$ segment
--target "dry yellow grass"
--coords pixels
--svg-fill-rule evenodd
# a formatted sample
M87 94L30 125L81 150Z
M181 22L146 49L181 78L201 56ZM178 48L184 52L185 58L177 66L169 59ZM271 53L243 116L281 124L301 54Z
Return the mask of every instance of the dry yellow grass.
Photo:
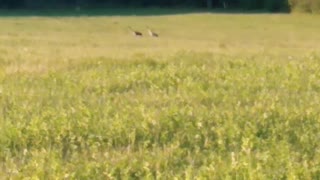
M188 51L209 52L228 55L241 54L259 54L263 53L274 54L285 54L298 55L310 53L318 50L320 37L318 31L320 24L317 20L319 16L297 15L287 15L283 14L275 15L263 14L255 15L205 14L192 14L186 15L127 17L116 16L102 17L33 17L1 18L0 23L2 27L0 31L0 38L1 42L0 49L2 56L15 60L20 59L31 61L42 61L73 58L72 59L87 57L125 57L136 54L150 54L155 55L172 54L179 51ZM161 35L159 39L153 39L148 37L138 38L131 36L128 25L147 34L146 26L150 26Z

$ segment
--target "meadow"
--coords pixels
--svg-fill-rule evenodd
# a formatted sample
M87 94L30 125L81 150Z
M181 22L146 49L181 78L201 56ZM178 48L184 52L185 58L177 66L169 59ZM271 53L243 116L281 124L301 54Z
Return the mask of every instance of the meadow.
M0 115L0 177L4 179L243 179L320 179L320 32L320 20L318 15L288 14L194 13L168 14L157 15L126 15L72 16L0 16ZM128 31L129 26L146 34L146 27L150 26L160 35L159 39L146 36L140 38L135 37Z

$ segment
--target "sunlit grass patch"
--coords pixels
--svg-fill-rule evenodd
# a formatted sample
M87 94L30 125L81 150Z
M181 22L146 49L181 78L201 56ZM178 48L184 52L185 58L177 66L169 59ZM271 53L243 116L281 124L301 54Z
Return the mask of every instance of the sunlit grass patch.
M148 37L137 39L125 30L111 23L114 17L6 18L0 19L0 23L12 31L0 29L0 37L4 42L0 47L0 154L2 164L0 174L3 178L75 179L197 179L319 179L319 165L319 95L320 59L317 50L307 48L316 46L318 24L312 17L279 15L221 15L199 14L184 16L137 17L117 17L120 25L136 25L143 30L145 24L151 24L160 30L160 38L155 40ZM312 27L298 25L303 20L314 23ZM290 27L299 27L294 32Z

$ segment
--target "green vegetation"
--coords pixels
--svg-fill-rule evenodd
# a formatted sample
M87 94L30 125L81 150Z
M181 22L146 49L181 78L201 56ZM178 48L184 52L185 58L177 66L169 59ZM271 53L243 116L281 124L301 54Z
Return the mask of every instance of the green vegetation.
M301 12L316 13L320 13L320 0L289 0L289 4L292 11Z
M43 18L35 17L1 18L0 40L0 156L1 162L0 177L11 179L172 179L281 179L320 179L319 139L320 135L320 89L319 22L317 16L297 15L267 15L191 14L186 15L127 17L112 16L106 17L61 17ZM148 37L139 38L131 36L128 25L145 33L146 26L150 26L161 35L159 39Z
M20 9L38 11L46 11L49 9L54 9L65 14L74 11L93 10L97 8L103 8L106 14L109 14L109 11L114 8L134 8L132 7L139 8L175 8L179 7L190 8L202 8L210 9L227 11L234 10L256 10L272 12L297 12L320 13L320 0L173 0L133 0L84 0L0 0L0 9L5 10L12 11L12 9ZM65 13L60 9L65 9Z

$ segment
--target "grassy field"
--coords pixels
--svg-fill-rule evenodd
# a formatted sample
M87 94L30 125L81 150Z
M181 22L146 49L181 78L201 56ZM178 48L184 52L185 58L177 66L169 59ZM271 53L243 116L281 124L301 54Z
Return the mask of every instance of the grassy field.
M275 14L225 14L195 13L170 15L144 16L125 15L120 16L27 16L0 17L0 125L0 177L4 179L228 179L320 179L320 32L319 16ZM128 30L128 26L146 33L146 26L150 26L161 35L157 39L146 36L142 38L133 37Z

